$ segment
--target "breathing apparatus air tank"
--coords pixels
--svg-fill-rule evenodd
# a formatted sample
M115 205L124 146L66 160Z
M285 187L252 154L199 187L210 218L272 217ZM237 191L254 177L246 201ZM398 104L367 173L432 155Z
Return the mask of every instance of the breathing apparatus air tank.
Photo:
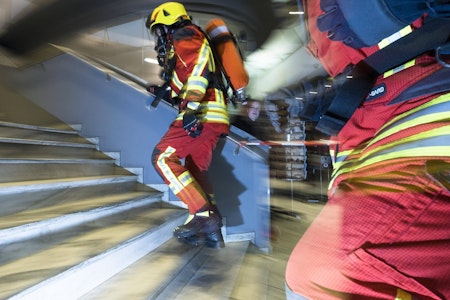
M236 41L223 20L218 18L210 20L206 26L206 32L209 36L218 55L223 68L230 81L233 90L237 99L244 104L246 102L245 95L245 89L247 86L249 81L249 77L244 65L243 59L240 52Z

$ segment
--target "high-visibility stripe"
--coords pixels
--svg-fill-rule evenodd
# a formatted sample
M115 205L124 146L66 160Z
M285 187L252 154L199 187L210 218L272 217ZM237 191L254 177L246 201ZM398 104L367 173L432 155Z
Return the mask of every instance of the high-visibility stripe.
M379 50L385 47L403 37L412 32L412 27L409 25L399 31L384 39L378 43Z
M226 100L222 91L218 89L214 89L215 95L215 100L218 106L222 107L221 108L225 107L225 111L226 109Z
M398 40L399 39L411 33L413 28L409 25L406 26L399 31L384 39L378 43L379 50L380 49L382 49ZM411 60L411 61L404 64L400 66L388 71L384 73L384 78L386 78L392 75L412 66L415 64L415 60Z
M188 170L184 172L178 176L172 172L171 168L166 164L166 159L172 155L176 150L175 148L168 146L166 150L159 155L157 159L157 164L161 171L163 175L169 182L169 188L173 191L175 195L179 194L183 189L195 181L195 180L192 176Z
M396 117L381 128L372 140L359 148L342 152L337 154L336 161L330 184L331 187L336 177L351 172L392 160L403 158L424 157L450 157L450 116L448 112L450 109L450 94L446 94L431 100L430 101ZM425 131L424 128L430 128Z
M206 67L209 61L210 55L210 51L211 51L206 39L204 39L203 42L202 46L199 52L199 54L196 65L194 67L191 76L200 76L203 74Z
M362 156L361 154L360 159L364 159L368 157L377 153L382 153L386 151L386 150L391 151L402 150L413 147L419 147L423 145L430 146L446 146L446 144L449 144L450 138L450 125L436 128L400 139L396 140L393 142L379 146L371 151L366 151ZM426 153L423 154L426 155Z
M385 154L381 157L375 157L367 159L362 162L357 162L357 165L346 168L344 166L332 173L333 178L330 183L330 186L332 186L337 176L340 176L347 173L352 172L370 166L374 165L378 163L401 158L428 157L450 157L450 146L445 146L435 147L431 146L429 147L421 147L413 149L409 149L393 152L389 152Z
M183 88L183 84L180 80L177 73L174 70L172 78L172 84L179 90L181 90ZM179 95L174 95L177 96Z
M192 183L194 179L193 178L189 172L190 171L185 171L179 176L178 177L179 183L180 181L184 188L185 187L191 183Z
M166 163L166 159L176 152L176 149L170 146L168 146L163 152L158 155L156 163L159 168L163 174L163 175L169 182L169 186L172 191L176 194L180 192L184 187L182 183L178 178L172 171L168 165Z
M185 92L194 90L198 91L202 94L205 94L207 87L209 83L207 79L205 77L201 76L190 76L188 79L186 84L184 88L185 88ZM182 94L181 96L184 98Z
M201 104L205 109L205 113L201 121L203 122L220 123L225 124L229 124L229 117L226 105L223 103L211 101L203 101L205 102L201 102ZM182 120L184 114L184 110L178 114L178 115L176 119L178 120ZM223 99L223 97L219 97L219 99Z
M414 135L408 136L402 139L376 147L370 151L358 151L354 153L344 155L346 161L341 161L335 164L335 172L333 172L333 176L353 171L375 164L388 160L393 159L410 157L439 156L443 157L446 156L450 157L450 125L447 125L429 130L424 132L420 132Z
M393 159L404 158L420 157L429 156L439 156L443 157L447 156L450 157L450 146L425 146L410 148L412 147L404 145L406 147L393 148L388 151L381 152L376 155L367 156L362 159L358 159L358 165L347 168L342 168L340 171L344 173L357 170L378 163ZM446 135L445 139L449 139L450 135Z
M399 72L415 65L416 61L415 59L414 59L410 61L393 69L387 71L383 74L383 78L386 78L395 74Z
M188 95L190 91L197 91L197 93L205 94L208 85L208 81L203 75L208 65L210 54L210 48L205 38L204 40L198 54L196 63L193 68L191 73L187 81L180 90L179 96L183 99Z
M208 43L205 38L201 47L198 54L196 63L193 68L187 82L184 85L180 80L176 70L173 73L172 79L172 83L178 88L179 92L173 96L178 96L184 98L187 92L191 90L196 90L204 94L208 85L208 81L203 75L205 72L205 68L211 71L214 67L214 65L210 66L213 62L210 48Z
M386 129L393 125L391 124L397 123L406 122L416 117L415 113L424 114L429 113L429 114L440 111L449 111L448 106L450 102L450 93L439 96L425 103L398 116L397 116L388 122L382 127L380 131L388 130ZM449 115L447 112L446 117L444 116L443 120L449 119ZM429 107L431 110L428 110ZM434 109L432 108L434 105ZM412 125L411 123L408 125Z

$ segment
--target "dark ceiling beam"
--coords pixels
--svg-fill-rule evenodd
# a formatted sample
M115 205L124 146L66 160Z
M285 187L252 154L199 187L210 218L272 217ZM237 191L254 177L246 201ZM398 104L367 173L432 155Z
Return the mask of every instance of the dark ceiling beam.
M100 26L106 27L120 24L126 21L147 16L156 6L167 1L132 0L56 0L39 7L11 24L0 37L0 45L20 54L30 51L44 44L53 42L79 32L84 32ZM198 12L217 15L243 24L245 31L250 31L255 38L258 47L265 41L273 28L277 25L270 0L196 0L192 1L181 1L189 12Z

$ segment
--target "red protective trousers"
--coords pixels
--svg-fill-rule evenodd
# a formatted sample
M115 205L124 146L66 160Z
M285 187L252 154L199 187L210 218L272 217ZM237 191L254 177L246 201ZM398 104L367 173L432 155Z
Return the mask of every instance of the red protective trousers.
M450 236L449 232L450 212L450 194L433 175L430 166L423 160L414 162L400 162L390 170L386 167L384 173L343 181L292 252L287 266L286 275L287 283L295 292L311 299L395 299L399 288L421 299L450 299Z
M207 203L207 197L212 191L208 178L207 172L212 159L213 152L220 137L228 129L228 125L212 123L204 123L204 127L201 134L195 138L189 136L187 132L183 129L181 121L175 121L169 128L167 132L156 146L152 158L154 166L169 187L179 199L187 205L190 213L194 213ZM184 164L181 163L184 158Z

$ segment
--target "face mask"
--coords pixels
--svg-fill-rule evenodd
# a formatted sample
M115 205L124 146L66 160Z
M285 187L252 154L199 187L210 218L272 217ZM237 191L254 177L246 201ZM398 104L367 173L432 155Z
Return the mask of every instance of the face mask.
M167 40L167 32L168 30L166 26L162 25L155 25L154 30L153 28L152 32L155 38L155 46L154 50L157 52L157 56L158 64L163 67L165 63L167 52L166 48Z

